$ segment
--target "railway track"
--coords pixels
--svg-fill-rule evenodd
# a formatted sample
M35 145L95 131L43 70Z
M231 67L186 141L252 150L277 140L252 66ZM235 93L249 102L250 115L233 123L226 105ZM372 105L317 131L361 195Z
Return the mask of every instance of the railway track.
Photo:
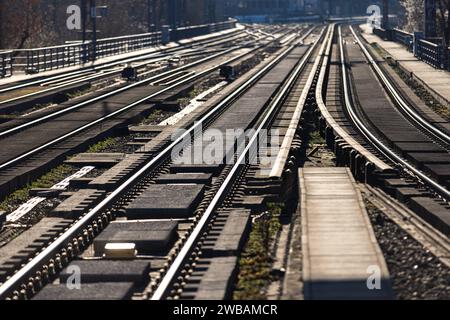
M407 110L415 111L416 107L410 105L409 99L405 99L398 91L398 85L386 76L369 53L352 28L339 26L334 44L330 39L316 94L320 112L320 127L326 138L328 144L336 152L338 165L350 165L356 177L363 181L383 187L388 193L409 204L411 208L443 233L448 235L449 227L447 203L449 198L447 170L450 158L445 140L445 131L441 131L443 135L436 134L434 130L427 130L426 127L434 127L437 131L442 129L428 122L429 126L420 125L417 121L426 122L426 118L414 119L420 115L406 115ZM324 88L328 88L326 102L323 98Z
M88 243L77 242L75 252L73 245L74 236L87 227L87 235L96 229L95 235L107 225L108 220L116 218L117 209L126 211L128 205L147 189L151 189L154 180L164 172L176 172L175 180L179 179L184 180L188 176L179 174L193 169L195 173L204 170L218 174L211 185L194 188L197 201L200 194L204 193L203 200L195 212L195 217L190 218L182 217L188 224L186 238L181 236L165 264L173 263L167 274L175 276L179 270L180 261L185 261L187 255L192 255L192 244L198 241L198 237L211 221L212 216L240 177L242 178L246 168L245 161L247 154L252 148L257 140L259 131L267 126L296 79L303 70L313 50L309 49L304 57L307 47L291 45L264 66L260 71L240 84L198 121L185 133L149 160L130 178L118 187L97 206L74 222L67 230L39 254L28 264L3 284L1 288L1 296L5 298L11 294L16 298L28 296L33 290L24 293L17 284L33 274L38 276L34 280L42 281L42 273L40 269L44 267L44 273L48 275L48 264L53 265L49 258L63 250L64 262L69 255L73 258L81 251L88 248ZM251 137L243 152L235 156L236 161L235 165L210 165L188 166L172 166L169 160L171 151L182 141L193 134L199 126L218 129L224 131L230 127L249 127L256 126L257 130ZM153 282L145 291L146 295L156 297L160 294L166 295L166 289L153 292L155 286ZM173 276L163 277L158 288L163 288L166 284L172 284ZM169 238L174 237L174 223L164 219L161 223L171 225ZM142 215L136 207L128 215ZM253 108L240 108L240 103L245 103ZM188 184L184 188L191 189L193 184ZM258 103L252 103L257 95ZM58 255L57 259L59 264L62 256ZM122 227L112 223L113 227ZM172 188L170 184L164 187ZM159 231L168 229L162 227ZM72 247L67 252L67 246ZM241 218L245 220L245 213ZM268 110L263 109L269 105ZM14 294L14 289L19 289ZM291 71L295 65L295 71ZM247 212L247 222L249 217Z
M148 54L137 54L128 58L121 59L117 61L104 63L93 67L85 67L69 72L60 72L55 75L40 77L36 79L26 80L0 86L0 112L4 113L10 110L15 105L19 104L24 100L38 96L34 101L32 98L28 105L36 101L43 101L38 97L47 92L53 94L58 90L62 91L75 85L93 81L98 81L107 78L117 78L122 75L122 71L125 65L131 66L137 70L140 78L148 75L151 71L147 71L143 68L150 64L163 62L175 57L195 58L197 56L203 56L210 51L223 50L237 42L242 42L246 39L255 38L255 32L259 31L250 25L245 28L227 35L213 36L209 39L190 41L175 46L163 47L155 52ZM256 38L260 40L285 33L288 28L278 27L268 29L270 33L266 33L262 36ZM21 94L20 90L31 91L31 93Z
M315 116L318 129L324 134L327 145L335 152L337 166L348 166L357 179L383 189L408 204L410 208L437 230L429 233L426 226L413 216L415 223L439 242L439 252L444 252L448 242L448 177L433 170L433 165L447 165L448 150L445 128L423 116L386 73L359 38L353 28L333 24L322 29L311 29L302 36L286 33L284 37L279 37L280 49L257 69L239 78L192 115L188 115L175 126L169 127L133 155L126 165L113 167L88 185L103 192L96 203L66 217L45 242L40 239L22 250L21 262L13 261L0 287L0 299L132 299L136 300L189 299L229 299L235 278L238 258L247 239L252 220L264 218L267 201L288 202L294 192L295 175L301 156L303 126ZM221 142L223 150L216 159L203 138L213 131L225 137L240 129L250 130L248 134L239 131L230 145ZM182 70L152 80L154 85L165 83L168 88L192 81L202 75L187 73ZM228 65L248 56L250 52L243 52L224 62ZM204 157L207 150L213 161L197 160L198 151ZM261 136L269 129L274 130L262 141ZM82 283L78 290L71 290L78 282ZM261 160L265 157L273 160L268 163Z
M393 150L393 146L400 142L427 143L434 146L436 142L421 134L422 130L428 130L427 133L435 135L445 143L446 134L430 124L425 119L420 118L421 126L419 130L407 121L418 116L419 115L412 113L412 108L406 109L406 103L401 97L396 94L396 107L400 105L403 111L408 110L409 118L407 120L387 101L381 101L370 110L367 106L370 99L379 99L378 92L372 92L358 95L357 88L353 91L353 95L356 95L363 110L366 114L367 119L377 128L378 135L384 136L384 139L390 141L390 145L388 145L375 135L362 123L361 118L357 114L353 104L347 81L347 69L344 69L346 60L342 39L341 28L339 28L342 73L343 75L343 85L345 94L347 111L353 121L368 140L372 142L379 150L382 153L393 162L399 164L416 176L425 184L429 186L443 196L446 200L450 199L450 194L446 185L445 178L440 176L438 172L434 172L435 179L431 178L423 172L420 168L423 164L432 163L434 158L439 157L439 153L425 154L421 155L426 159L420 160L411 155L412 161L416 160L414 165L405 159ZM450 162L445 162L445 158L450 159L447 151L444 147L440 149L442 158L439 163L443 163L450 164ZM378 120L374 117L375 112L379 112L381 108L384 108L386 114ZM386 78L382 78L385 87L395 89L392 83ZM359 82L355 78L360 71L356 69L356 71L352 70L352 74L355 80L355 85ZM352 28L350 27L354 37L357 37ZM361 42L358 42L359 38L355 38L361 47ZM444 144L447 149L449 144ZM418 122L413 122L418 126ZM427 126L422 124L427 122Z
M76 103L62 104L57 110L41 116L31 117L29 121L12 126L13 123L5 124L6 128L0 133L0 137L4 143L11 146L16 145L18 149L2 154L3 161L0 168L3 172L2 194L7 194L19 185L15 182L25 173L35 177L40 174L42 166L51 161L66 155L58 145L64 144L69 145L67 152L73 150L73 140L81 134L88 134L86 141L92 141L92 135L98 136L98 125L102 129L105 122L105 131L108 127L108 123L118 124L116 119L121 119L125 113L130 114L130 118L135 117L152 109L151 106L146 106L146 101L159 100L165 95L169 98L191 87L194 83L217 70L220 65L237 61L249 55L250 50L246 42L241 48L233 48L212 55L176 69L168 71L110 92L99 93L94 98ZM271 43L267 41L253 48L258 51ZM59 150L49 156L45 151L55 148ZM78 116L82 110L86 110L90 108L88 113L82 113ZM47 132L50 134L43 135L36 132ZM15 166L20 172L14 173ZM23 172L23 167L31 169ZM80 115L79 121L74 121ZM151 87L144 87L150 83ZM75 119L72 114L76 114ZM20 140L20 144L15 143Z
M44 86L49 84L70 81L59 88L79 82L89 74L103 71L129 64L137 63L138 65L166 60L175 55L180 55L190 53L197 53L203 50L232 43L234 41L239 41L247 36L244 30L226 35L212 37L212 39L200 40L192 42L172 48L163 48L155 53L137 54L135 56L112 62L105 63L92 67L81 68L77 70L69 72L61 72L55 75L48 76L30 80L26 80L6 85L0 86L0 96L6 93L10 93L18 90L22 90L34 86ZM29 97L29 95L18 95L11 100L1 99L0 105L16 101ZM43 93L42 91L31 93L35 95ZM51 88L47 90L53 90L58 88ZM115 72L116 75L120 74L121 69L119 73Z
M210 39L191 42L174 48L163 49L155 53L142 55L92 67L88 67L69 72L27 81L23 83L14 83L0 88L0 113L3 123L32 111L38 111L48 105L57 104L69 101L71 96L83 93L84 96L89 96L88 92L105 88L113 92L118 88L126 86L124 77L131 67L134 80L149 78L164 71L171 71L171 60L176 61L183 59L186 64L206 57L217 52L224 51L235 44L252 40L248 34L241 30L218 39L214 37Z

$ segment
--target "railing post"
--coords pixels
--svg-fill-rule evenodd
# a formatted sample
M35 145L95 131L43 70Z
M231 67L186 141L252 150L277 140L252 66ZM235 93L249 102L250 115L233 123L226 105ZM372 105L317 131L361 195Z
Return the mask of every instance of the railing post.
M6 65L5 56L2 54L0 54L0 63L1 61L0 67L1 65L0 72L0 77L6 77Z
M447 58L447 68L449 72L450 70L450 48L449 46L446 50Z
M423 37L423 33L421 32L414 32L413 35L413 52L416 57L422 55L416 51L421 48L420 47L420 41Z
M438 64L440 69L445 69L444 58L443 60L444 54L444 48L440 43L437 48L438 60L439 63Z
M162 44L165 45L170 42L171 38L170 34L171 32L170 27L168 25L164 25L163 27L162 25ZM176 33L176 30L172 30L172 32Z
M14 55L12 51L9 54L9 72L10 76L13 76L13 71L14 71L13 69Z

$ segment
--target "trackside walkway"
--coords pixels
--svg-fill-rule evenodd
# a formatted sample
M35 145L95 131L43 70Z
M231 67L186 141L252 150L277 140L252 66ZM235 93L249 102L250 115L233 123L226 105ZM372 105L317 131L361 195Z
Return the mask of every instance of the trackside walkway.
M398 62L401 67L407 72L412 73L414 78L426 88L427 88L434 97L444 105L447 105L450 109L450 72L443 70L436 69L424 62L418 59L402 45L393 41L386 41L371 33L373 32L365 24L360 26L363 31L362 35L368 43L377 43L383 49L390 54L393 60Z
M348 168L304 168L299 170L300 208L301 208L303 269L304 298L308 300L337 299L389 299L393 297L387 266L374 234L361 194Z

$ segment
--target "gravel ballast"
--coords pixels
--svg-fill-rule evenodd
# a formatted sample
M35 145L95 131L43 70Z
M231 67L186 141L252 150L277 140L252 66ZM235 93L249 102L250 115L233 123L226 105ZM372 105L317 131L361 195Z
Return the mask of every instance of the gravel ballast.
M442 263L439 259L402 229L382 212L368 202L368 212L379 244L386 260L391 276L395 293L398 300L443 300L450 299L450 271L448 267Z

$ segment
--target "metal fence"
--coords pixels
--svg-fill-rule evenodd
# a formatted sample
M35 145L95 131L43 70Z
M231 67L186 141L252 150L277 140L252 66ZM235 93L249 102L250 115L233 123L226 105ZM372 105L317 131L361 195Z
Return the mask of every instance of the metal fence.
M385 40L390 40L391 38L391 30L389 30L374 28L373 31L374 34L381 38Z
M444 68L443 61L443 50L442 46L433 43L425 40L418 40L416 44L415 56L425 62L436 68Z
M450 71L450 47L448 47L447 50L447 70Z
M392 32L392 40L397 42L401 43L407 47L408 51L412 52L413 50L413 45L414 37L412 33L410 33L403 31L399 29L393 29Z
M153 46L157 45L161 43L161 32L155 32L157 33L152 33L133 35L124 37L120 37L101 39L97 41L97 47L96 58L103 58L109 56L117 55L129 52L146 49ZM90 45L90 55L92 55L92 44L88 44Z
M14 60L14 69L24 71L27 73L35 73L81 64L83 60L83 46L79 44L72 44L70 45L65 45L41 48L16 50L16 56Z
M3 78L8 77L12 75L13 65L13 51L2 51L4 52L0 52L0 78Z
M78 65L101 58L149 48L161 44L162 38L162 32L150 33L118 37L102 39L97 40L97 44L94 51L94 46L92 42L87 42L84 44L80 42L50 47L17 50L13 51L9 51L0 55L0 77L11 76L13 71L22 71L28 74L31 74ZM230 20L225 22L181 28L170 30L170 40L175 41L221 31L226 29L235 28L237 20Z
M374 28L372 32L381 38L394 41L405 45L408 51L414 52L415 57L423 61L436 68L443 69L448 69L450 72L450 48L444 49L441 45L422 39L414 37L414 34L398 29L387 30ZM443 59L446 57L447 55L447 59Z
M94 56L94 48L92 42L87 42L84 44L79 42L77 43L50 47L16 50L17 54L14 63L14 68L30 74L56 69L79 65L92 60ZM95 56L97 59L152 47L160 43L161 33L150 33L144 34L102 39L97 40L96 52Z
M171 41L178 41L183 39L195 37L208 34L209 33L213 33L222 31L228 29L234 28L236 25L236 20L232 20L224 22L195 26L185 27L170 30L170 37Z

